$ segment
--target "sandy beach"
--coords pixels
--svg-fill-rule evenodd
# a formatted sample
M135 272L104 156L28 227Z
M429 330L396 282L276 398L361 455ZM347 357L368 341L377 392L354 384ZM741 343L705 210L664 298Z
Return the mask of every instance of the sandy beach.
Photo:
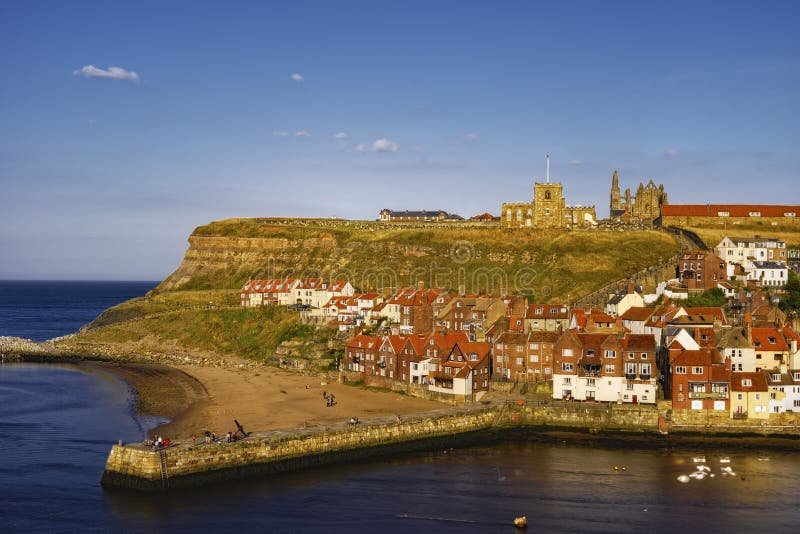
M151 436L157 434L179 440L203 435L206 430L221 434L236 429L234 419L238 420L248 432L345 422L354 416L364 421L381 416L403 415L440 409L446 405L396 393L387 393L333 383L323 383L319 379L267 367L254 370L231 367L171 366L152 364L128 364L102 362L90 364L121 377L133 387L139 398L138 410L143 414L164 416L172 421L151 431ZM322 392L335 395L336 404L331 407L327 406Z

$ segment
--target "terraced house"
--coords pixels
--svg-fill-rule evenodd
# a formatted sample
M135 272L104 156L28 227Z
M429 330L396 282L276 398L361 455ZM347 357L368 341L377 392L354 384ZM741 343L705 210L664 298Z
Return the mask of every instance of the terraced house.
M553 398L628 403L655 403L658 390L655 343L651 335L579 333L568 331L554 345Z

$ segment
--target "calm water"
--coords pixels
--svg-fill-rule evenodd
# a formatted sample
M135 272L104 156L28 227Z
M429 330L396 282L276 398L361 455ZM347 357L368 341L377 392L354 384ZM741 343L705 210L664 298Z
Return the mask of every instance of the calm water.
M134 297L142 296L148 291L157 285L157 282L86 282L64 281L0 281L0 336L13 336L42 341L74 332L85 324L91 321L107 308Z
M234 532L516 532L509 522L517 515L528 515L532 532L572 531L603 532L792 532L800 520L797 491L800 486L800 457L788 453L726 450L682 451L596 449L565 444L515 443L500 446L425 453L216 486L161 497L103 490L98 484L111 443L143 439L145 424L132 414L133 397L127 386L115 377L70 366L0 364L0 531L7 532ZM702 451L717 471L719 455L729 455L737 475L679 484L677 476L695 470L690 457ZM52 297L55 308L65 309L71 304ZM52 313L39 309L37 321ZM19 324L8 333L21 336ZM75 295L75 288L65 288L65 295ZM613 466L626 466L626 471L614 472ZM37 317L35 305L25 313ZM767 454L771 461L758 461Z

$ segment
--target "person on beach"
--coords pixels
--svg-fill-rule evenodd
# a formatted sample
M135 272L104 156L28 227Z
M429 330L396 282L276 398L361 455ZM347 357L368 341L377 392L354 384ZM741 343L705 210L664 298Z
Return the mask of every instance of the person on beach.
M230 431L228 431L226 437L226 442L229 443L231 442L232 434L232 432Z

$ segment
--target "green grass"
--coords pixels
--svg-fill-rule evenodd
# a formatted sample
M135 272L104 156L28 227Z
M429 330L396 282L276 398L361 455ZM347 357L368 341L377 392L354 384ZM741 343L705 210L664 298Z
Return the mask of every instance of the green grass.
M361 290L384 289L393 285L416 285L418 281L456 291L463 285L468 293L509 291L530 294L537 300L548 302L575 300L615 280L665 260L678 252L677 242L670 234L657 231L504 230L499 228L458 225L427 227L391 225L362 221L232 219L208 224L195 230L193 237L217 238L211 241L193 239L190 253L175 273L155 291L159 295L175 289L205 290L225 288L233 291L241 287L248 277L275 277L287 274L347 277ZM450 254L453 247L460 245L469 252L466 262L460 262Z
M175 341L183 347L225 354L232 354L259 360L273 354L276 347L298 324L299 315L276 306L250 309L234 309L180 310L108 326L80 333L75 341L101 343L124 343L140 341L150 336L161 342Z

